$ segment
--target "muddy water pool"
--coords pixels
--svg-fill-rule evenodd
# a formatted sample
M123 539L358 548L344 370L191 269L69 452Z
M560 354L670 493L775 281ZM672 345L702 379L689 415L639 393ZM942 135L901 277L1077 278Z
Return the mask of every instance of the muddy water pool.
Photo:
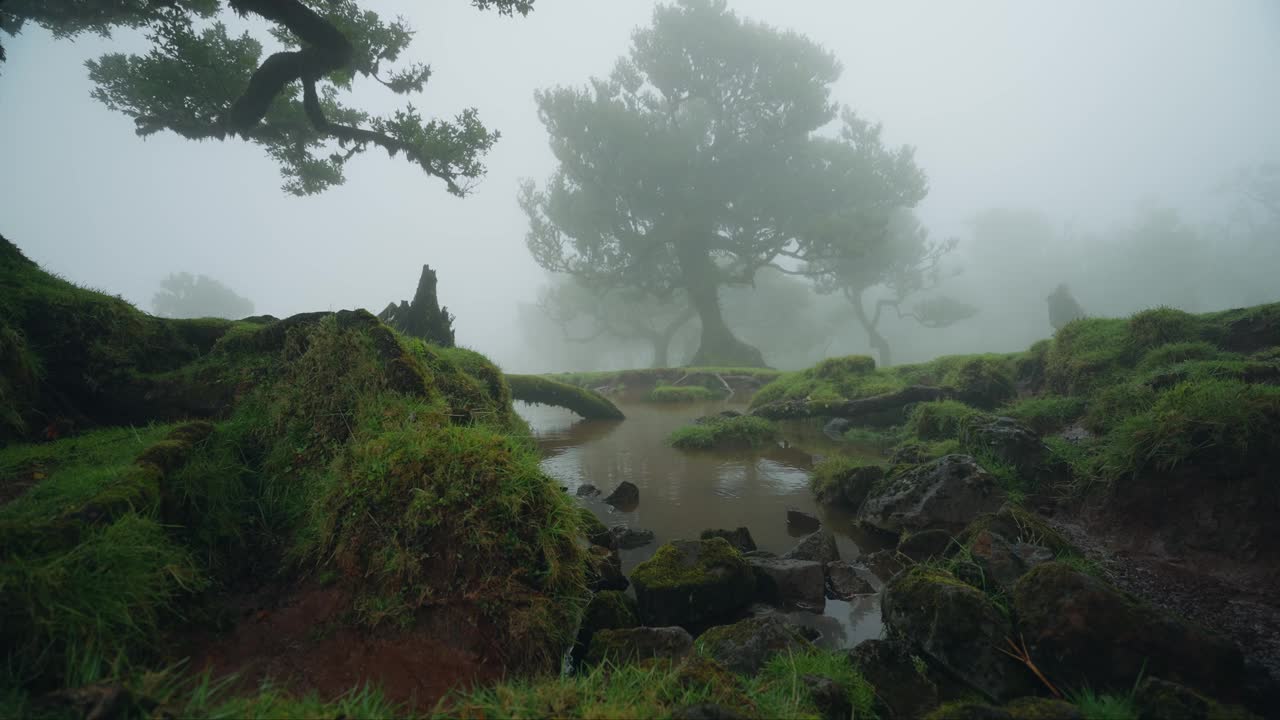
M696 539L704 529L748 527L759 549L781 554L792 548L803 534L790 531L785 520L788 507L815 513L836 536L842 559L854 562L862 554L883 547L859 532L848 515L816 504L807 485L811 469L822 456L837 451L837 444L825 437L817 426L797 423L783 425L784 439L776 445L759 451L679 451L666 444L669 433L697 417L730 409L744 411L746 406L721 402L673 405L620 402L624 421L584 421L565 409L519 403L516 408L529 423L543 453L542 468L574 494L581 484L594 484L604 495L577 499L610 526L622 524L655 532L655 543L620 553L625 574L652 555L659 545L672 539ZM830 647L851 647L865 639L881 637L879 595L868 595L849 601L827 600L823 613L791 612L793 621L823 632L819 644ZM600 499L625 480L638 486L641 500L636 508L621 512ZM879 589L881 582L869 573L861 573ZM838 451L848 454L859 450L845 444Z

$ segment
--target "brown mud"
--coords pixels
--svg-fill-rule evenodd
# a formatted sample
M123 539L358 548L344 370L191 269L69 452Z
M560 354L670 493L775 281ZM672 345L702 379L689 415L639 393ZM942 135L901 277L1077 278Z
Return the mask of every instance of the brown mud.
M389 700L422 710L430 709L451 692L502 678L504 663L478 610L463 604L423 609L409 630L388 623L388 627L369 629L350 622L351 598L343 589L306 586L287 590L267 588L226 598L218 604L231 614L232 628L220 633L198 630L174 641L190 656L189 668L196 672L209 671L214 679L235 675L227 690L233 693L253 694L264 682L300 695L314 692L327 701L366 684L381 689Z

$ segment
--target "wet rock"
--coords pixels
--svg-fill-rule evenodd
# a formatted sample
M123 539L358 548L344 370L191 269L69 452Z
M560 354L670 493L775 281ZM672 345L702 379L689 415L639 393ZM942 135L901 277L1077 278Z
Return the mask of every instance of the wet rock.
M847 469L831 477L816 493L816 500L825 505L837 505L853 511L858 510L874 487L884 479L885 469L878 465L867 465Z
M633 508L639 504L640 499L638 487L629 481L623 481L611 494L604 499L605 503L618 508Z
M896 448L890 456L889 461L889 466L910 465L919 464L925 462L929 459L928 455L924 447L916 443L908 443Z
M632 575L642 620L650 625L679 625L694 626L712 622L726 617L750 603L755 591L755 576L748 562L722 537L706 540L678 540L662 545L652 557L635 568Z
M847 720L852 716L853 710L846 688L829 678L811 674L801 675L801 681L808 690L823 720Z
M798 533L802 533L806 534L816 532L821 526L821 521L813 514L800 510L792 508L787 508L787 521L788 529Z
M822 564L812 561L777 558L762 558L752 557L746 559L755 574L757 598L765 602L789 609L797 608L820 612L825 605L824 582L824 569Z
M985 450L1004 462L1015 467L1021 473L1035 473L1049 452L1038 433L1010 417L979 417L964 425L961 440L965 447Z
M826 564L826 588L827 596L833 599L848 600L859 595L875 594L876 590L872 584L858 575L854 567L845 561L833 561Z
M578 634L575 656L580 658L589 646L592 638L597 631L604 630L632 628L639 626L638 612L636 601L624 592L608 590L596 593L586 607Z
M903 570L911 560L899 554L895 549L884 549L862 556L860 563L874 574L879 579L886 582Z
M868 497L859 513L859 519L871 527L894 533L935 529L958 532L981 513L995 511L1003 503L1003 494L992 475L978 465L972 457L965 455L949 455L932 462L914 467L888 479Z
M693 637L682 627L637 627L621 629L606 629L596 632L591 641L587 655L587 663L596 664L605 660L618 664L653 658L677 659L687 655L692 651Z
M1011 503L1006 503L993 513L985 513L975 518L960 536L961 543L968 545L979 531L988 530L997 534L1014 544L1025 543L1048 548L1055 556L1065 553L1080 554L1077 548L1043 518Z
M616 539L608 527L588 508L580 507L579 511L585 536L592 545L605 548L609 550L617 550L617 544Z
M742 553L744 558L778 558L779 556L775 553L764 550L754 550Z
M917 647L936 663L990 699L1000 701L1016 697L1030 690L1026 669L1000 651L1006 639L1014 636L1010 620L980 591L962 582L947 572L916 565L895 577L885 589L882 605L882 618L887 626Z
M794 548L781 556L785 559L816 561L824 566L828 563L840 559L835 537L830 531L820 530L809 535L800 540Z
M794 628L775 616L767 615L746 619L733 624L713 627L699 637L699 647L702 652L734 672L755 675L776 652L802 652L812 645Z
M879 716L890 718L919 718L939 705L938 688L928 675L923 659L913 654L912 649L905 642L875 639L861 642L849 654L850 661L875 689L877 700L889 712L881 712Z
M1079 572L1064 563L1050 562L1035 567L1017 582L1013 591L1013 606L1029 649L1042 671L1060 685L1079 686L1087 683L1099 692L1126 690L1140 674L1163 678L1196 688L1208 689L1230 700L1243 689L1239 686L1246 672L1243 656L1231 642L1124 594L1101 580Z
M836 441L844 441L844 433L853 425L850 420L843 418L832 418L823 425L822 432L829 438Z
M981 570L983 577L995 583L998 587L1008 590L1024 575L1035 566L1053 560L1054 554L1046 548L1026 543L1011 544L1002 536L987 530L982 530L975 535L968 547L974 563Z
M748 720L747 716L736 711L715 703L706 702L685 706L677 709L671 714L672 720Z
M1226 707L1186 687L1156 678L1146 678L1134 692L1134 704L1138 711L1138 720L1213 720L1229 718L1240 720L1258 719L1257 716L1240 707Z
M634 549L654 542L654 534L652 530L631 528L624 525L620 525L612 527L611 531L615 538L619 549L625 550Z
M741 552L745 553L758 550L748 528L741 526L733 530L721 529L709 529L702 532L700 537L704 540L714 537L720 537L724 539Z
M938 557L942 557L948 554L950 550L954 549L952 535L944 530L926 530L909 534L900 541L897 550L914 561L921 562Z
M576 491L576 496L581 497L596 496L601 494L601 492L597 487L592 484L587 483L579 486Z
M626 590L630 583L626 576L622 572L620 558L616 550L612 550L599 546L592 546L589 551L587 575L588 588L594 592L606 590Z

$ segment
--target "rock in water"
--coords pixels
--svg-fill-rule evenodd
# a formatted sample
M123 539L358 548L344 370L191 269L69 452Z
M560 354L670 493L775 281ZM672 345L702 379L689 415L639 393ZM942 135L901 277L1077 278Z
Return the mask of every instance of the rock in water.
M863 556L860 560L861 564L879 579L886 582L904 569L910 562L909 558L901 555L894 549L885 549Z
M701 650L731 671L747 674L756 674L775 653L788 651L801 652L811 647L810 643L801 636L797 630L775 616L766 615L740 621L731 625L713 627L699 637L699 645Z
M854 567L845 561L833 561L826 564L827 581L826 586L827 596L833 599L848 600L859 595L875 594L876 590L870 582L858 575Z
M652 558L638 565L632 573L642 620L648 625L680 625L690 627L707 624L728 617L751 602L755 589L755 577L748 562L722 537L706 540L678 540L662 545Z
M889 628L918 647L939 665L993 701L1006 701L1032 690L1026 668L1001 652L1007 638L1014 637L1011 621L981 591L962 582L948 572L917 566L896 576L885 589L882 606L882 618Z
M884 478L885 469L878 465L867 465L848 469L834 476L829 483L817 490L816 499L824 505L838 505L852 511L858 511L868 495Z
M596 496L601 494L601 492L595 485L588 483L580 486L576 491L576 496L581 497Z
M593 665L605 660L618 664L653 658L682 658L692 651L693 638L687 631L679 627L637 627L633 628L599 630L593 635L587 655L587 662Z
M612 527L611 531L615 538L619 548L625 550L637 548L654 542L655 535L652 530L631 528L624 525L620 525Z
M787 521L788 529L800 534L806 534L816 532L821 526L821 521L813 514L794 508L787 508Z
M819 613L825 606L824 581L824 569L822 564L814 561L774 558L749 557L747 561L755 574L757 598L764 602L787 609L802 609Z
M783 559L806 560L821 563L824 567L827 563L840 559L834 535L829 531L821 530L802 538L795 547L783 555Z
M914 467L892 477L866 499L859 514L859 519L870 526L893 533L937 529L958 532L981 513L992 512L1002 505L1004 497L993 476L981 467L972 457L965 455L948 455L932 462Z
M633 508L639 504L640 499L638 487L629 481L623 481L611 494L604 499L605 503L621 509L626 509Z
M699 538L706 540L715 537L722 537L738 550L743 553L756 551L757 547L748 529L740 526L734 530L718 529L709 529L702 532Z

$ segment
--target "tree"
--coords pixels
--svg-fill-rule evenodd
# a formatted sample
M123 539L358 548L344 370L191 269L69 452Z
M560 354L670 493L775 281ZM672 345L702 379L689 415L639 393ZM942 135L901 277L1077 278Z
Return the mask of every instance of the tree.
M286 191L299 195L315 194L343 182L345 162L374 145L394 156L400 154L446 184L452 194L463 196L484 170L480 159L499 137L481 124L474 109L466 109L453 120L425 120L412 103L388 116L373 115L340 102L358 76L374 80L399 96L421 92L431 75L430 67L417 62L396 70L390 67L410 43L413 33L400 19L388 23L357 0L146 0L79 0L75 1L9 0L0 5L0 29L14 36L28 21L48 29L57 38L71 38L88 32L106 36L119 27L144 29L153 46L146 55L107 54L88 64L96 100L133 118L140 137L168 130L190 139L239 137L260 145L280 164ZM286 48L262 59L262 43L247 32L233 37L219 19L227 10L273 23L269 34ZM493 8L504 15L529 13L535 0L471 0L478 9Z
M455 343L454 330L452 326L454 316L448 312L447 307L440 306L437 295L437 274L424 263L413 301L392 302L378 315L379 319L404 334L444 347L453 347Z
M631 290L600 290L584 285L573 277L566 277L545 287L539 293L538 305L545 316L561 328L566 340L577 343L588 343L605 336L621 340L641 340L652 348L650 366L656 368L670 367L670 349L673 338L696 314L682 294L665 301L646 296Z
M531 222L526 241L535 259L545 268L574 275L590 287L626 289L665 299L684 291L700 319L700 342L692 362L709 365L764 365L761 352L737 339L724 320L718 291L725 284L749 284L757 269L770 263L795 239L796 228L812 211L799 176L812 168L812 135L836 115L828 94L841 69L832 55L805 37L736 17L721 0L684 0L675 5L656 7L651 26L635 31L631 49L607 79L592 79L589 88L557 88L537 93L536 100L559 168L540 191L530 182L523 186L520 201Z
M230 319L238 319L252 315L254 310L253 302L239 295L222 283L205 275L195 275L185 272L169 274L161 283L161 289L153 296L152 307L156 314L163 317L178 318L218 317Z
M892 309L899 318L910 319L925 327L943 328L976 313L976 308L942 296L918 304L904 313L902 305L912 296L935 287L939 281L939 260L956 246L954 238L939 243L929 239L927 231L910 211L927 193L926 175L916 166L912 147L892 149L883 145L881 125L866 122L851 111L845 111L840 138L821 142L822 171L817 180L829 197L825 203L826 212L815 217L805 233L796 258L803 261L800 273L812 276L820 293L840 292L853 307L854 314L884 366L892 364L891 346L878 329L885 309ZM891 296L878 298L868 314L865 295L874 288L886 288Z

